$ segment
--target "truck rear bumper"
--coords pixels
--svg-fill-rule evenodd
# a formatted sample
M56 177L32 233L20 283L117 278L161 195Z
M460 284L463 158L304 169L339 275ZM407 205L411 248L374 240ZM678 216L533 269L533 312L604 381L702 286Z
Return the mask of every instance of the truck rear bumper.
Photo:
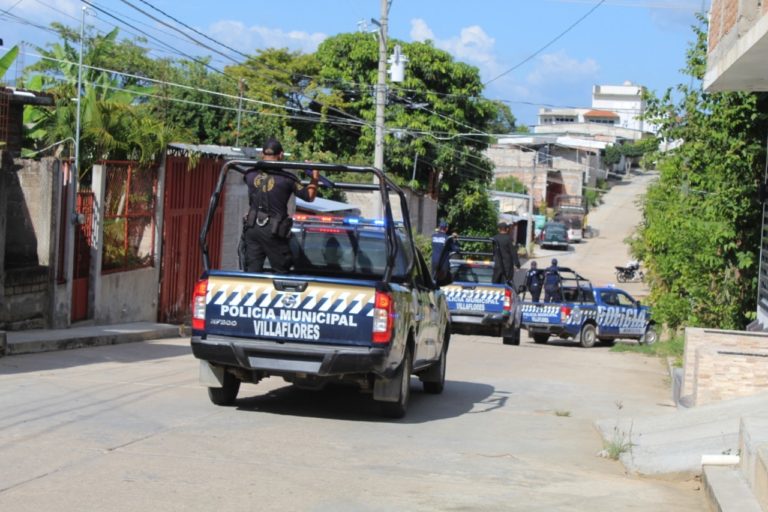
M284 344L267 341L236 339L208 336L205 340L198 336L192 336L191 343L193 354L196 358L221 365L254 370L260 370L275 375L300 373L319 376L371 373L383 375L387 374L387 363L389 350L384 348L360 347L322 346L306 344Z
M567 332L566 328L560 324L549 324L527 323L523 323L522 327L532 334L537 333L542 333L558 335Z
M501 329L511 326L512 317L508 312L502 313L492 313L479 315L457 312L451 314L451 329L452 333L463 334L480 334L499 335Z

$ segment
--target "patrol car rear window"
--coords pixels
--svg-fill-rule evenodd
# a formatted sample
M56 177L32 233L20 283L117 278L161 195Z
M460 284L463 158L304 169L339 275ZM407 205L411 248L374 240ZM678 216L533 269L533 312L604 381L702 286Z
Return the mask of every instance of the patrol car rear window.
M291 238L291 248L294 259L294 272L326 275L376 278L383 275L386 264L386 246L383 229L360 229L340 227L328 228L319 228L307 227ZM407 262L401 244L393 274L394 277L406 275Z
M485 284L492 284L493 270L491 267L480 266L476 266L460 263L462 264L452 265L451 270L453 281L458 282L465 282Z

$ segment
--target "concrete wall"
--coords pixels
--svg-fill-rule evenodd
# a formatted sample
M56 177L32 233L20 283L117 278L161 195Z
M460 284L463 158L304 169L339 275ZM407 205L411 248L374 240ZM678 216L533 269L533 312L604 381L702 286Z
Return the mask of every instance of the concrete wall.
M101 300L95 305L94 319L97 324L106 324L136 322L153 322L157 320L159 286L159 266L101 275Z
M408 207L410 220L414 234L419 233L426 235L431 235L437 225L437 201L425 195L419 194L408 189L404 189L405 196ZM347 203L360 209L362 218L375 218L380 217L374 199L374 192L346 192ZM390 202L395 220L403 220L399 197L390 193Z
M683 380L681 396L698 405L700 401L711 401L724 397L747 396L768 387L768 333L691 328L686 328L685 333L685 346L683 360Z
M2 162L2 171L0 177L0 239L0 253L0 328L13 329L43 328L50 326L51 316L53 282L57 257L57 235L59 180L59 168L55 159L49 158L40 160L18 159L12 160L4 153L0 158Z

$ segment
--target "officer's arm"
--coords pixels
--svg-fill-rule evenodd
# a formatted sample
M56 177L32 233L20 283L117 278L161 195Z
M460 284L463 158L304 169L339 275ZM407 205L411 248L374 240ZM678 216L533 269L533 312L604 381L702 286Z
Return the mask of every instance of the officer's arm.
M319 171L313 169L311 180L308 186L307 185L308 191L308 201L311 202L316 198L319 178Z

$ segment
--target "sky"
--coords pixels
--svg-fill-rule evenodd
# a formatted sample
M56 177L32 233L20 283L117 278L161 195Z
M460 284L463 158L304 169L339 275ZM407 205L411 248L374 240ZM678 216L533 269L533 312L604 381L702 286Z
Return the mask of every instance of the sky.
M388 36L406 42L432 40L435 46L449 52L455 59L477 67L485 84L485 97L506 101L520 124L535 125L539 108L546 107L590 107L592 85L615 85L629 81L659 93L690 80L681 74L687 49L694 37L691 29L696 13L709 8L707 0L391 0ZM87 0L91 5L85 23L105 32L119 25L123 36L132 37L139 29L166 43L164 47L153 39L148 44L157 56L168 56L169 46L195 56L213 56L212 65L221 68L231 62L189 42L135 8L173 25L158 9L215 40L247 54L268 47L282 47L312 53L325 38L341 33L376 29L370 20L381 18L381 0L184 0ZM4 78L11 82L21 66L35 62L33 46L42 46L53 39L51 33L43 29L54 20L79 30L83 3L76 0L0 0L0 34L5 50L23 41L26 51ZM213 47L232 55L226 48L204 40Z

